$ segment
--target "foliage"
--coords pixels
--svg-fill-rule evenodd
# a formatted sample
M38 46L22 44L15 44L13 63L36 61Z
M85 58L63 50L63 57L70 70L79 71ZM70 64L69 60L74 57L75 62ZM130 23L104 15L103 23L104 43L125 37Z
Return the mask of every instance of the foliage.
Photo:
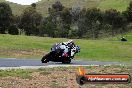
M12 13L11 7L6 3L2 2L1 4L0 2L0 33L4 34L5 33L7 28L10 26L11 22L9 21L11 21Z
M127 8L127 10L123 12L124 16L126 17L128 22L132 22L132 0Z
M42 17L40 13L38 13L34 7L30 7L26 8L21 16L21 20L19 26L22 30L23 28L27 36L28 35L32 35L30 34L34 35L38 35L39 33L39 29L38 28L41 23Z
M114 9L109 9L111 10L106 10L104 16L104 22L105 24L109 24L112 25L111 34L113 36L118 33L118 34L122 32L124 31L122 31L126 25L126 21L127 22L125 17L124 16L123 17L121 13ZM119 28L122 28L120 31Z
M69 38L90 38L95 39L103 37L107 35L108 36L114 36L118 34L122 34L122 35L130 31L131 31L130 25L132 20L131 21L132 3L131 1L126 11L122 12L120 12L115 9L110 9L103 11L98 8L82 8L79 6L74 6L70 8L64 6L60 1L57 1L51 5L52 6L48 8L48 13L50 14L45 17L41 17L43 16L38 12L37 11L38 5L35 3L31 4L31 6L27 7L20 16L18 16L12 15L12 11L9 5L5 3L0 3L0 28L0 33L19 34L25 34L31 36L29 35L42 36L54 37ZM18 32L19 29L19 33Z
M18 35L19 34L18 27L17 29L16 25L11 25L8 29L8 33L14 35Z

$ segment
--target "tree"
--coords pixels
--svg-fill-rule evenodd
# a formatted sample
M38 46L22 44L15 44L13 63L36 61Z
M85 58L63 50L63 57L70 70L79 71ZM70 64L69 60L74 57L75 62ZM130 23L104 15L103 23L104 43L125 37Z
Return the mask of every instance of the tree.
M78 38L77 31L76 29L72 29L70 30L69 30L68 34L68 38Z
M8 29L8 33L14 35L18 35L19 33L18 29L17 29L16 25L11 25Z
M127 19L128 22L132 22L132 0L127 8L127 10L123 12L123 14Z
M81 38L86 34L87 30L86 16L86 8L83 8L79 14L79 16L77 24L78 27L77 34L78 37Z
M44 34L46 34L50 37L54 37L58 35L57 33L56 35L56 29L57 31L56 26L52 20L52 18L51 17L47 17L45 18L44 19L41 24L40 31L40 36L44 36Z
M113 37L116 33L118 33L119 30L117 29L122 28L123 31L126 24L126 20L122 14L118 11L114 9L109 9L111 10L106 10L104 16L104 20L105 24L109 24L112 25L112 29L111 32Z
M87 9L86 13L85 17L86 15L85 22L86 23L85 26L87 27L84 27L88 30L86 32L88 36L94 38L98 38L99 36L99 34L101 27L103 19L102 11L101 13L100 9L94 8L92 9Z
M23 28L27 36L28 35L32 35L30 34L37 35L39 34L39 27L41 23L42 17L42 15L36 11L37 10L33 7L30 7L26 8L21 16L21 21L19 25L19 26L22 30Z
M36 8L36 3L32 3L31 6L34 8Z
M64 7L61 3L60 1L56 1L52 6L53 10L54 8L56 12L58 11L62 11Z
M70 9L68 8L64 8L61 13L61 17L63 22L66 24L71 24L72 18L72 14L71 16Z
M6 3L2 2L0 4L0 33L3 33L1 34L5 33L6 29L10 26L11 22L9 21L11 21L12 13L11 7Z
M60 32L60 36L63 37L68 37L68 32L71 28L70 29L71 23L71 18L70 9L69 8L65 8L61 11L60 24L61 25Z
M51 27L54 26L54 29L52 27L52 33L54 31L54 35L55 33L54 37L68 37L68 30L70 30L71 18L70 9L68 8L66 8L58 1L56 2L52 5L52 8L49 8L49 17L51 21L52 22L48 22L52 24L50 24Z

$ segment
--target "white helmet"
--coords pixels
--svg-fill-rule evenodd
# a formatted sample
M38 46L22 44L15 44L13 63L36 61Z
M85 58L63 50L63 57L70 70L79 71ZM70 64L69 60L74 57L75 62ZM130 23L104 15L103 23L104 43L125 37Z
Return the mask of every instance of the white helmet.
M74 43L74 41L72 40L70 40L66 43Z
M75 45L73 40L69 40L67 43L67 46L72 47Z

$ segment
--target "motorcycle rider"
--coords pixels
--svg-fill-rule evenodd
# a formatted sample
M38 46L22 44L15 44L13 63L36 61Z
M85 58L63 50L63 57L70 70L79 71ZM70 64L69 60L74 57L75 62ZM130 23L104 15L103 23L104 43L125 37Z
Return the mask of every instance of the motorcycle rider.
M69 40L68 42L64 42L61 44L65 44L63 45L67 46L67 48L71 49L76 46L73 40Z
M58 43L54 44L51 49L51 52L50 52L44 56L43 56L42 60L41 58L42 63L46 63L50 61L59 62L66 63L70 63L71 61L71 59L73 59L75 54L79 52L80 52L80 47L76 45L75 44L73 40L71 40L67 42Z
M55 53L56 52L62 52L62 56L67 56L67 52L69 52L69 50L70 50L74 47L76 46L73 40L69 40L68 42L57 43L54 45L53 46L51 49L51 51Z
M69 40L68 42L62 42L62 45L65 45L67 49L65 49L69 51L62 53L64 54L62 55L67 55L67 52L68 52L76 46L73 40Z

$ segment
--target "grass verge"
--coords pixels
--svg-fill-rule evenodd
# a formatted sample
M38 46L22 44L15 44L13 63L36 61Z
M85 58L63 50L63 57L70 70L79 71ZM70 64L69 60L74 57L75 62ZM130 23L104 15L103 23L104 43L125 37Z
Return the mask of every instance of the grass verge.
M9 77L7 76L14 77L19 77L24 79L28 79L32 77L30 76L32 72L33 71L29 70L18 69L16 70L0 70L0 77Z
M132 35L130 34L126 37L128 37L128 42L122 42L115 37L113 38L106 39L94 40L78 39L74 39L75 43L81 47L81 52L77 54L75 58L78 59L88 60L99 61L111 61L128 62L132 62L132 53L131 55L132 49ZM1 57L20 58L39 58L39 59L45 54L50 51L51 46L55 43L60 42L68 41L70 39L60 38L54 38L42 37L28 36L14 35L16 36L8 35L0 35L0 57L3 58Z

